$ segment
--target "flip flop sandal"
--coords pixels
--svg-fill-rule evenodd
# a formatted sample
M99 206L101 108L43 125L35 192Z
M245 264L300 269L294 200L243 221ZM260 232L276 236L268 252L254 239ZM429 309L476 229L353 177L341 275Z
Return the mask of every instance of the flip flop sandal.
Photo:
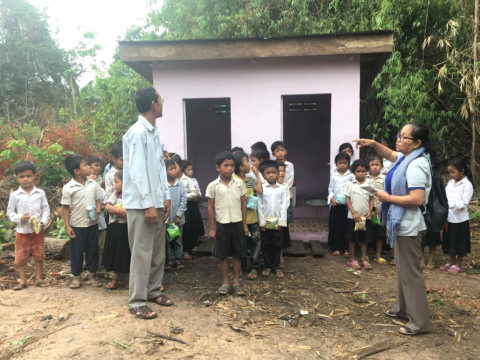
M235 285L237 286L233 286L233 294L237 296L245 296L245 293L242 286L240 285Z
M116 280L114 280L110 282L106 285L106 289L114 290L118 289L118 288L120 285L118 281Z
M25 289L27 286L27 284L23 283L23 284L21 283L19 284L18 284L12 289L15 291L17 291Z
M359 265L358 261L354 260L352 261L350 261L346 264L350 267L356 270L360 270L361 268L360 263Z
M382 265L386 264L387 263L386 259L385 259L381 257L377 258L375 258L374 261L379 264Z
M162 306L172 306L173 304L173 302L167 296L161 295L159 297L147 299L150 302L152 302Z
M349 251L345 251L344 253L344 257L346 258L350 258L350 255Z
M392 318L397 318L401 319L408 320L408 318L397 314L392 311L393 310L389 310L385 312L385 315Z
M447 272L453 274L457 274L463 272L463 269L455 265L454 265L449 268Z
M148 320L156 318L158 316L156 312L152 311L148 306L144 305L145 306L134 307L136 308L130 308L130 313L134 314L136 317L141 319ZM150 314L152 315L147 315Z
M366 270L371 270L372 268L371 264L367 261L363 261L362 264L363 268Z
M275 273L277 278L284 278L285 276L285 275L279 268Z
M225 285L221 285L217 291L218 296L219 295L223 295L224 296L228 294L229 290L229 286Z
M424 333L426 333L426 331L414 331L408 327L406 326L401 326L398 331L402 334L405 335L416 335Z
M267 268L268 269L264 269L262 273L262 276L267 277L269 277L271 273L271 269Z
M451 267L451 265L447 263L448 264L445 264L439 268L439 270L447 272Z
M252 280L258 279L256 278L258 277L257 270L251 270L249 274L247 275L247 279Z

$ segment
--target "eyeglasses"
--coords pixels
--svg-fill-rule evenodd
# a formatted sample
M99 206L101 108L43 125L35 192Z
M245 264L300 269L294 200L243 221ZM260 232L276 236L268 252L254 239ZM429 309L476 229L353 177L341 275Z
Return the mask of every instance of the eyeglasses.
M405 139L408 139L414 141L417 139L411 137L407 137L401 134L397 134L397 141L400 142L404 142Z

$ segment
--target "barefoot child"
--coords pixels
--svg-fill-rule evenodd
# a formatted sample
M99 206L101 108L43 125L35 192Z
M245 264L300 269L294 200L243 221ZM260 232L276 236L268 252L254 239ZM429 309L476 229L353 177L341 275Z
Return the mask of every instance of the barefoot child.
M222 151L216 155L215 159L216 169L219 173L219 177L208 185L206 192L206 196L208 199L208 212L210 228L210 237L215 243L215 256L220 259L220 268L223 282L217 292L219 295L226 295L230 290L228 275L228 257L232 256L233 274L233 291L236 296L244 296L245 292L239 283L239 279L241 272L241 258L246 256L247 250L246 236L248 236L248 229L246 221L246 190L243 182L238 178L232 176L235 168L233 154L229 151Z
M259 223L261 232L262 244L262 249L264 257L264 264L265 268L261 275L267 277L274 271L279 279L284 277L283 271L279 268L280 260L280 255L284 245L284 229L287 225L287 212L289 204L287 202L287 188L277 182L279 173L278 170L278 165L277 161L267 160L262 163L260 168L262 172L266 182L263 187L263 193L259 195Z
M345 187L345 198L348 209L348 217L347 221L346 232L349 243L350 260L347 265L357 270L362 268L355 257L355 251L356 243L360 243L361 253L361 262L365 270L371 270L371 266L367 259L367 247L371 237L371 223L372 211L374 204L374 197L359 186L366 182L367 164L361 160L356 160L351 164L351 169L355 176L354 180Z
M167 181L171 198L171 210L167 225L168 227L166 231L166 263L165 270L168 271L175 265L175 270L180 270L184 268L182 263L183 253L182 231L185 220L184 214L187 209L187 200L185 188L182 182L178 178L178 170L177 165L173 159L171 160L165 160L165 164L167 176Z
M35 266L36 286L41 286L46 284L42 279L42 271L43 261L45 257L44 250L44 227L48 223L50 215L50 209L44 191L35 187L35 174L36 170L33 164L29 162L22 162L15 166L15 174L20 186L17 190L11 193L8 204L7 211L7 215L11 221L16 224L15 255L15 265L18 266L20 278L19 284L14 287L14 290L21 290L27 287L27 280L26 276L27 264L31 254L35 261Z
M106 202L106 209L110 215L104 252L103 263L106 271L113 272L112 281L105 287L108 289L116 289L122 284L128 285L128 274L130 270L130 265L131 253L128 240L127 215L126 211L123 207L122 198L123 172L118 170L114 175L114 183L115 191Z
M103 196L103 191L97 182L87 178L91 174L91 170L83 156L77 155L68 155L65 159L65 167L72 176L72 180L65 185L62 190L62 215L67 233L70 238L70 250L71 258L70 263L73 279L69 287L75 289L81 287L80 276L82 271L84 256L88 272L88 281L95 286L99 286L95 279L95 274L98 268L98 219L101 209L101 200Z
M448 222L445 230L443 234L443 243L442 245L444 253L450 255L450 262L444 265L439 269L455 274L459 273L463 271L461 267L464 256L471 252L468 206L473 194L473 186L470 180L471 176L470 170L463 160L459 159L454 159L449 164L447 169L451 178L446 187L446 193L449 205Z
M345 153L340 153L336 155L335 160L336 169L331 173L328 191L328 204L330 205L329 216L329 225L328 246L333 256L340 256L341 252L345 252L345 257L349 257L345 235L345 231L346 227L348 210L346 205L344 192L346 185L354 179L354 175L350 172L349 167L350 157Z
M381 255L383 242L386 240L386 229L380 224L381 202L374 195L374 207L372 215L372 236L376 246L376 256L374 261L381 265L388 263ZM374 154L369 157L368 168L369 166L369 171L367 178L370 184L378 190L384 190L385 176L382 174L383 160L381 156Z
M246 278L253 280L257 278L259 266L259 259L261 244L258 214L258 195L263 192L259 171L256 167L251 168L249 162L248 155L241 151L237 151L234 155L235 167L235 175L244 182L246 190L247 202L247 211L246 222L248 227L249 233L247 240L247 247L249 251L250 259L250 271ZM247 256L242 259L242 268L247 269ZM256 180L246 175L252 170L252 171L256 177Z

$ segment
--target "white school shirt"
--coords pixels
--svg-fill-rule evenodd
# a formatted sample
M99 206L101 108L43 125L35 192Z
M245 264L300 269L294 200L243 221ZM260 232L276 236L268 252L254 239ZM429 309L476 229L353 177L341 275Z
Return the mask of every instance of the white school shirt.
M289 189L290 195L292 195L291 193L293 184L294 182L294 167L293 163L290 162L285 160L284 165L285 163L285 172L284 185Z
M369 211L370 203L370 198L374 195L372 195L367 191L361 188L361 185L372 185L368 180L365 180L363 184L361 184L355 179L346 186L344 195L349 197L351 202L352 206L357 213L360 217L365 215ZM354 219L352 212L348 208L348 219Z
M288 191L287 187L277 182L275 185L271 185L267 182L263 187L263 193L258 195L258 208L259 226L261 227L266 225L266 218L275 217L279 219L278 226L287 227L287 210L289 206L289 202L287 202L287 195Z
M469 220L469 216L467 207L470 201L473 194L473 186L469 180L465 177L456 184L455 185L455 180L451 179L448 183L446 187L446 193L449 205L448 222L453 223L460 223Z
M337 168L331 174L328 190L329 195L328 196L328 200L327 202L330 206L331 202L331 198L336 195L344 195L346 185L355 179L354 175L348 170L342 175L338 173Z
M202 195L201 189L198 182L196 178L191 178L191 180L195 189L198 190L199 196L203 196Z
M30 194L27 194L21 187L17 190L11 193L7 208L7 215L11 221L17 225L16 232L20 234L29 234L34 233L34 226L31 220L32 215L40 218L40 222L44 225L47 225L50 217L50 208L47 201L45 193L43 190L39 189L34 186ZM28 214L31 218L25 223L21 223L21 217L23 214Z
M187 175L183 174L181 178L178 180L183 184L186 194L187 201L188 200L195 199L196 197L196 191L191 178L190 179ZM171 189L171 185L169 185L169 189Z

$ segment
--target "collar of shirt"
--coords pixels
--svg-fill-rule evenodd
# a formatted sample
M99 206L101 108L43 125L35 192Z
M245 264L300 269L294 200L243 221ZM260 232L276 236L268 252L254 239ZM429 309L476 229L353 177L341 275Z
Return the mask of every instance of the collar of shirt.
M464 184L467 179L465 176L464 178L457 183L455 183L455 180L451 179L453 180L452 183L454 187L458 186L462 184Z
M268 187L275 188L280 186L282 185L277 182L273 185L272 185L267 182L266 182L265 186Z
M154 133L158 132L158 128L154 125L151 124L146 118L141 115L139 115L138 118L138 122L142 124L148 131L153 131Z
M338 171L338 169L335 169L334 174L335 174L342 177L347 175L351 174L351 172L348 168L344 174L340 174Z
M385 175L384 174L380 174L374 178L369 174L367 174L367 179L369 179L373 181L375 181L377 179L385 179Z
M74 179L72 178L70 182L68 183L70 186L71 187L78 186L82 187L86 187L89 183L94 182L95 182L95 180L89 179L86 180L85 185L83 185Z
M173 186L171 187L175 186L179 186L179 179L177 179L179 178L175 179L175 183L174 184L170 184L168 181L167 179L168 186Z
M34 184L32 191L31 190L30 195L36 192L40 192ZM23 193L29 195L21 186L18 189L18 191L19 193Z
M243 185L243 181L235 174L233 174L231 178L231 180L227 186L228 187L229 187L234 183L242 183ZM225 185L224 181L223 183L222 181L220 176L219 176L216 181L217 183Z
M365 184L367 182L366 179L361 183L355 178L352 180L352 183L355 183L361 185Z

